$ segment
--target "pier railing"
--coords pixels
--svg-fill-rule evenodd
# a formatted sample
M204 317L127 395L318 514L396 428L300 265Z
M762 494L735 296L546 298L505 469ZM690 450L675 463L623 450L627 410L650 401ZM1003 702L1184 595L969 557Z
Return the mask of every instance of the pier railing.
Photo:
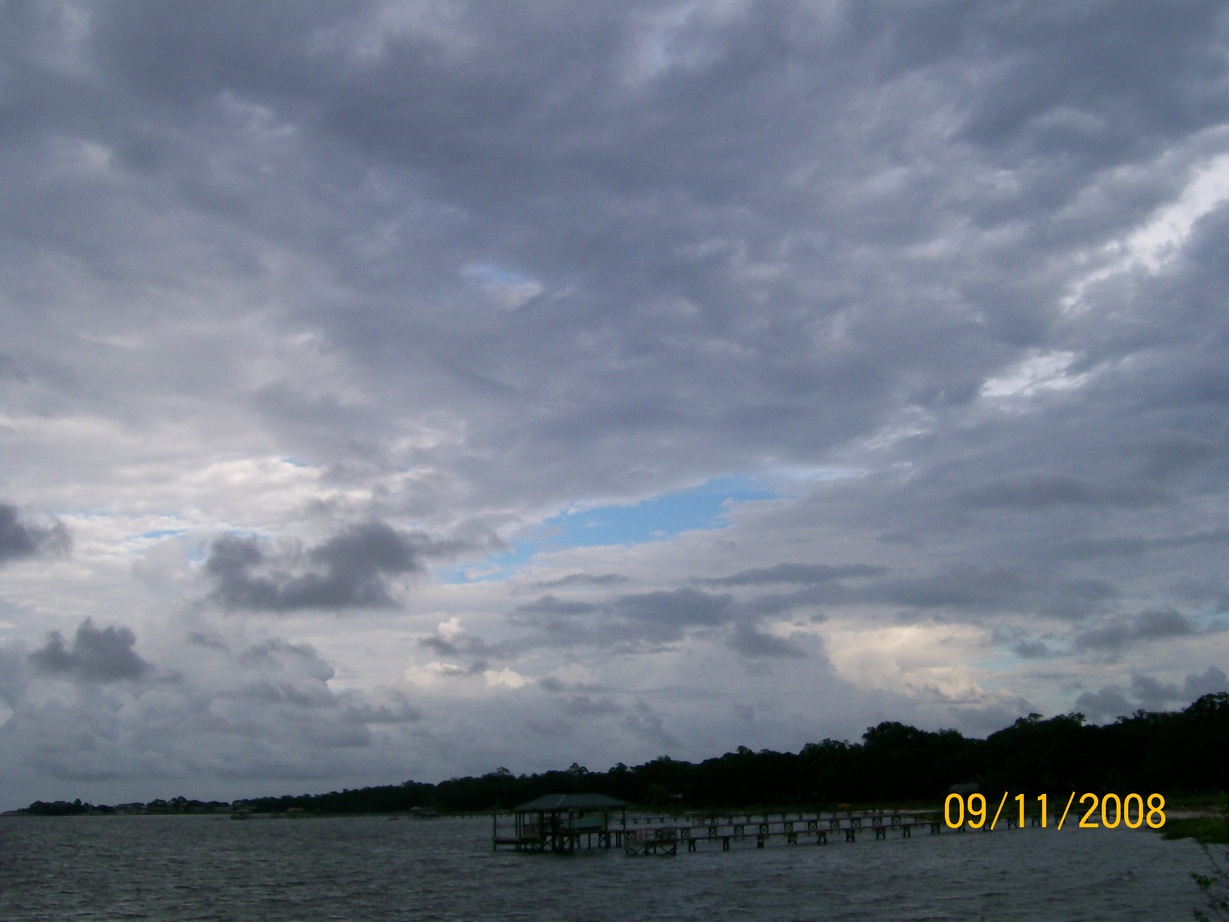
M498 816L492 819L494 847L509 846L528 851L570 851L597 848L623 847L628 855L676 854L682 848L691 853L702 847L720 847L724 852L739 844L754 842L760 849L775 841L791 845L807 843L823 845L833 841L855 842L862 838L885 839L891 837L912 838L915 832L934 836L946 831L964 832L971 827L963 825L951 831L940 814L934 811L836 811L678 815L631 813L617 817L586 816L542 825L521 821L514 835L502 834ZM1005 828L1013 828L1015 820L1009 820Z

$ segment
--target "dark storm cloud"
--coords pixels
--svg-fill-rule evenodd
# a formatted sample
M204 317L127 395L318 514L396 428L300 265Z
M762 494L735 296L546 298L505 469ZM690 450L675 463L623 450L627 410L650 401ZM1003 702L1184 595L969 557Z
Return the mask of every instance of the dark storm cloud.
M188 633L185 641L189 644L210 650L222 652L229 652L230 647L223 638L215 634L194 631Z
M714 626L726 620L729 615L732 597L727 594L716 595L687 588L675 589L617 596L605 603L601 604L564 599L551 594L544 595L530 603L520 606L515 610L514 619L529 622L552 616L578 617L585 616L614 617L630 623L636 622L683 627L694 626Z
M1225 545L1229 544L1229 530L1222 529L1183 535L1162 535L1150 537L1134 536L1123 536L1100 538L1091 538L1079 541L1060 542L1057 546L1062 556L1097 557L1105 556L1118 557L1136 557L1153 551L1179 550L1192 547Z
M766 615L799 608L853 605L891 605L922 611L943 611L966 618L1005 613L1035 613L1072 620L1105 610L1122 592L1114 581L1085 574L1064 565L1067 561L1051 559L1051 540L1042 529L1034 544L980 546L955 544L966 563L947 567L922 554L913 566L896 568L859 566L815 570L794 565L775 567L699 582L739 587L797 580L803 588L782 593L756 595L746 599L746 607ZM897 534L890 540L929 549L952 547L948 536L935 532L906 540ZM857 511L864 516L877 516L881 502L872 488L870 497L853 488ZM928 500L928 494L896 491L891 498L900 508ZM825 515L842 514L841 506L825 508ZM1014 561L1010 566L1001 562L1005 557Z
M1159 681L1153 677L1141 674L1132 675L1130 691L1144 709L1151 710L1161 710L1184 706L1204 695L1229 691L1229 680L1224 671L1214 666L1209 666L1203 674L1188 673L1181 687L1173 683Z
M547 594L532 602L518 607L507 616L510 624L529 629L529 633L506 645L507 650L527 650L539 646L581 646L625 650L636 650L673 644L692 632L716 628L731 621L734 616L733 597L727 594L716 595L688 588L619 595L599 603L573 601Z
M111 626L99 629L88 618L80 624L72 641L68 643L59 632L51 632L45 645L29 654L29 660L36 670L47 675L59 675L91 683L104 683L139 680L152 672L152 666L138 655L135 650L136 635L127 627Z
M1142 639L1151 639L1181 636L1192 633L1195 629L1189 618L1173 610L1146 611L1137 616L1134 628L1135 636Z
M1049 647L1043 641L1019 641L1011 648L1012 652L1024 659L1041 658L1051 655Z
M421 558L437 549L424 535L402 533L379 521L355 526L298 556L269 553L258 539L229 535L215 541L203 569L214 585L211 597L228 609L246 609L282 612L303 609L339 609L392 607L398 604L391 594L387 582L388 578L421 571Z
M1094 722L1104 722L1122 716L1128 716L1136 709L1117 688L1107 687L1095 692L1084 692L1077 697L1074 708Z
M1209 666L1203 674L1188 674L1184 683L1182 696L1185 700L1192 701L1204 695L1220 693L1229 691L1229 679L1224 671L1214 666Z
M49 526L39 526L23 521L16 506L0 502L0 566L12 561L47 554L61 554L67 552L71 544L71 538L65 526L58 522Z
M1147 472L1152 478L1162 481L1193 471L1206 464L1224 456L1227 447L1221 442L1186 433L1163 433L1144 443L1143 449L1147 458Z
M1182 699L1182 691L1175 685L1171 683L1163 683L1150 676L1137 674L1132 676L1131 683L1131 693L1140 703L1144 709L1153 710L1159 710L1167 706L1171 706Z
M1132 674L1129 693L1136 703L1131 702L1123 690L1116 686L1107 686L1096 692L1084 692L1076 700L1076 708L1096 722L1104 722L1120 716L1126 716L1138 709L1149 710L1168 710L1182 707L1204 695L1229 691L1229 680L1224 671L1214 666L1209 666L1203 674L1188 673L1181 688L1171 682L1163 682L1144 674Z
M767 658L806 658L808 654L801 647L787 639L763 633L750 625L741 623L736 626L730 642L731 648L741 656L754 659Z
M1115 651L1129 644L1140 642L1185 636L1194 633L1196 628L1189 618L1176 611L1166 609L1143 612L1125 623L1113 623L1088 630L1076 636L1075 644L1078 649Z
M970 609L989 612L1018 607L1021 598L1030 592L1032 587L1025 575L1018 571L1002 569L988 570L967 566L930 576L889 579L870 589L868 595L891 604L915 608L943 608Z
M1165 501L1165 495L1150 485L1106 486L1072 477L1056 476L1036 476L1018 481L1001 481L963 492L958 498L958 502L971 508L1004 508L1035 509L1050 506L1112 506L1145 507Z
M1223 27L1223 8L1212 1L1193 4L1178 18L1162 7L1141 6L1118 8L1065 6L1061 10L1031 8L1018 15L998 15L988 6L974 28L968 19L955 33L967 40L973 30L990 43L983 50L989 57L1006 44L1028 43L1034 54L1000 61L1001 66L986 72L981 104L974 108L965 124L964 135L979 144L1012 150L1022 157L1053 155L1061 151L1075 158L1112 163L1147 146L1155 133L1185 130L1209 118L1223 118L1227 107L1216 91L1223 83L1223 65L1201 37ZM1139 36L1150 36L1146 54L1140 53Z
M528 614L557 615L569 616L574 615L585 615L598 611L598 606L592 603L575 600L564 599L552 594L546 594L530 602L517 608L517 612Z
M654 629L670 632L696 626L714 626L728 619L733 598L727 594L716 595L685 588L619 596L614 600L613 609L619 616L628 620L652 625Z

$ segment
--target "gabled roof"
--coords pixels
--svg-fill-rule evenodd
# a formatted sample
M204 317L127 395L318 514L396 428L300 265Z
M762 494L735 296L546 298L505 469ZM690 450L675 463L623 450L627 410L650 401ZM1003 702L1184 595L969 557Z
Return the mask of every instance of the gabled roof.
M545 795L515 808L517 812L604 809L627 807L628 803L605 795L590 793L584 794L559 794Z

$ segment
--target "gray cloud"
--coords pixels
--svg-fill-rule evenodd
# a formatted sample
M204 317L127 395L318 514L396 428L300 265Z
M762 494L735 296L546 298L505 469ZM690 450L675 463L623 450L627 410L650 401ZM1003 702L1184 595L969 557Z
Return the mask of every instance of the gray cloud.
M302 554L302 559L268 553L257 539L228 535L215 541L202 569L215 585L211 597L227 608L282 612L303 609L339 609L396 607L397 603L386 584L389 577L421 571L421 558L432 551L432 544L421 534L401 534L381 521L355 526Z
M535 584L538 588L546 589L565 588L575 586L609 586L629 582L629 577L618 574L600 574L572 573L555 579L539 582Z
M509 653L502 647L493 646L470 632L458 630L450 633L446 636L440 633L418 639L417 646L435 655L449 658L453 661L459 661L459 672L446 674L463 675L477 675L487 670L491 659L505 658Z
M924 577L896 578L880 584L874 592L890 604L921 608L970 608L982 611L995 611L1011 605L1032 587L1023 573L1006 569L988 570L972 567L962 567L955 570Z
M598 606L592 603L563 599L551 594L546 594L529 603L518 607L517 612L530 614L561 615L565 616L590 614L598 610Z
M229 652L229 647L224 639L217 635L196 631L188 632L186 639L186 643L207 649L225 652Z
M720 623L728 617L732 600L731 596L724 594L716 595L685 588L670 590L618 596L612 605L618 614L632 621L647 623L660 627L712 626Z
M1012 646L1012 652L1025 659L1042 658L1052 654L1049 648L1043 641L1030 641L1024 640L1018 642Z
M5 753L23 752L23 759L7 763L9 772L29 772L59 783L100 785L111 801L130 799L169 779L205 787L198 796L231 797L262 793L271 778L307 780L348 772L356 778L373 769L392 772L397 760L389 757L390 742L412 734L425 715L402 690L377 687L362 691L330 689L333 667L313 646L271 637L248 645L208 629L191 632L211 640L203 646L193 640L166 648L155 681L120 681L153 676L155 668L134 653L132 632L116 628L98 629L86 621L71 644L52 633L46 645L23 659L36 674L91 683L89 695L40 695L37 681L10 701L12 713L0 727ZM4 676L5 650L0 647L0 680Z
M423 711L412 704L403 693L394 692L387 695L388 702L377 701L373 702L356 695L342 695L342 699L347 711L345 719L359 722L371 726L397 726L417 723L423 720Z
M730 644L732 649L741 656L752 658L806 658L807 654L801 647L787 639L763 633L746 624L738 624L735 629Z
M673 644L689 634L716 628L731 621L736 613L730 594L712 594L684 587L675 589L618 595L604 601L591 603L564 599L548 594L517 608L507 616L508 624L528 628L530 632L502 646L503 651L532 649L538 646L588 647L606 650L638 651Z
M1084 692L1076 699L1076 706L1090 718L1096 721L1107 721L1120 716L1126 716L1138 709L1158 711L1179 708L1206 694L1220 693L1229 690L1229 680L1224 671L1214 666L1209 666L1203 674L1188 673L1181 687L1171 682L1163 682L1152 676L1137 673L1131 676L1129 695L1137 702L1133 705L1122 689L1116 686L1107 686L1096 692Z
M1184 636L1195 632L1195 628L1189 618L1173 610L1144 611L1128 621L1119 621L1087 630L1076 636L1075 643L1078 649L1115 651L1131 643Z
M151 673L153 667L135 652L136 635L129 628L120 626L96 627L88 617L79 625L72 641L68 643L59 632L54 631L49 634L45 645L29 654L29 661L37 671L50 675L60 675L89 683L104 683L141 680Z
M1162 481L1198 470L1203 465L1223 456L1225 449L1224 445L1213 440L1187 433L1162 433L1147 442L1144 447L1147 459L1146 471L1151 477Z
M1188 674L1185 680L1182 693L1183 699L1192 701L1204 695L1213 694L1229 691L1229 679L1224 671L1214 666L1209 666L1203 674Z
M273 669L278 671L301 672L321 682L327 682L334 674L334 670L311 645L291 642L275 639L270 639L247 647L238 654L237 661L245 667L261 671Z
M958 502L969 507L1036 509L1052 506L1114 506L1145 507L1164 502L1166 497L1152 485L1106 486L1074 477L1037 475L1023 480L998 482L962 492L958 497Z
M865 565L839 565L783 563L771 567L745 570L723 577L705 579L700 582L714 585L737 586L775 584L818 584L842 579L879 576L885 572L885 567Z
M1120 716L1127 716L1137 710L1117 688L1107 687L1095 692L1084 692L1076 698L1075 708L1093 722L1104 722Z
M23 649L14 644L0 645L0 700L10 705L15 705L22 696L27 676L27 659Z
M664 719L653 707L643 700L638 700L632 706L622 721L622 726L633 735L648 744L659 748L663 754L671 750L676 750L680 744L679 739L667 730Z
M565 713L571 716L591 718L598 718L623 714L626 710L616 702L608 698L595 698L589 695L571 694L563 699L562 708Z
M22 521L16 506L0 503L0 566L12 561L44 554L64 554L71 547L71 538L65 526L60 521L48 526L41 526Z
M1150 676L1136 674L1131 677L1131 693L1140 703L1143 708L1149 710L1161 710L1174 705L1184 703L1181 690L1175 685L1171 683L1163 683Z
M1229 530L1216 530L1189 534L1153 536L1146 538L1138 536L1118 536L1106 538L1092 538L1075 542L1063 542L1058 545L1060 553L1064 556L1095 557L1110 556L1127 558L1153 552L1229 544Z
M1175 611L1168 610L1142 612L1137 618L1134 628L1135 635L1142 639L1162 638L1180 636L1193 633L1195 629L1189 618Z

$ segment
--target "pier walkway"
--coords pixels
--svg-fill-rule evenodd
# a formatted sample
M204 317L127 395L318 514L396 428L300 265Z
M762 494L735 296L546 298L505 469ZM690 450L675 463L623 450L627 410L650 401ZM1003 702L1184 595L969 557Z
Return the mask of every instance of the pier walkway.
M771 843L825 845L832 841L853 842L863 839L912 838L915 833L930 835L976 831L968 824L954 829L947 827L940 812L933 811L837 811L833 812L744 813L683 816L632 814L592 816L558 817L546 822L517 822L515 835L501 834L499 816L493 818L493 847L512 846L520 850L561 852L595 848L623 847L628 856L670 855L718 847L725 852L742 843L754 842L759 849ZM997 827L1010 829L1018 825L1015 817L1004 816ZM1030 816L1031 825L1041 825L1040 815ZM989 822L980 828L990 832Z

